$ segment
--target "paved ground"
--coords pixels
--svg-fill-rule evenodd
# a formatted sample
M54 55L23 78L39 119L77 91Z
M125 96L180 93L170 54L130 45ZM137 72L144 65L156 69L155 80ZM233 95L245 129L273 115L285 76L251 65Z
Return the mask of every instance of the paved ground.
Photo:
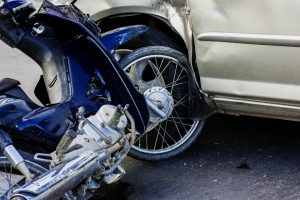
M122 183L110 187L101 199L155 200L157 199L168 200L202 199L207 200L228 200L235 199L239 200L250 199L276 199L280 200L287 199L300 199L300 123L275 120L244 117L236 117L219 115L209 119L203 133L192 147L186 152L176 158L161 162L145 162L128 158L125 163L127 174L124 178ZM41 72L35 64L17 51L14 51L0 43L0 77L11 77L20 79L27 92L32 95L30 91Z
M34 85L38 82L41 73L42 73L39 67L36 63L26 56L23 53L16 49L13 49L9 47L0 41L0 78L6 78L4 77L14 78L18 80L22 83L22 86L26 93L30 96L36 101L37 101L34 95L33 90Z
M170 200L195 199L216 200L223 199L230 200L235 199L239 200L246 199L300 199L300 135L298 130L300 130L300 124L284 121L243 117L229 117L220 115L208 120L205 130L194 145L188 151L176 158L166 161L158 163L151 163L139 162L129 159L129 163L137 163L128 167L128 176L124 179L135 186L135 190L128 199L166 199Z

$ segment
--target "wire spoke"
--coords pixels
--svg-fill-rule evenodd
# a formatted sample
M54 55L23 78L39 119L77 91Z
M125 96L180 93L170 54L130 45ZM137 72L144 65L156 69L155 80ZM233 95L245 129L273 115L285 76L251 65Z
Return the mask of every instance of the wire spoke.
M139 147L141 147L141 137L138 139L139 143Z
M6 177L7 182L8 180L9 187L9 191L11 188L11 182L10 182L7 170L3 162L3 168L4 166Z
M163 143L165 143L169 146L170 146L168 142L165 140L164 136L161 135L160 131L157 131L158 134L156 135L159 135L161 137L163 142L162 143L163 146ZM154 129L157 130L157 128ZM160 127L159 128L160 130ZM162 148L163 148L164 147L162 147Z
M169 138L173 140L175 144L176 142L177 144L177 142L166 130L161 127L161 125L157 125L160 126L162 130L163 130L165 134L169 136Z
M173 86L171 85L175 84L180 81L186 78L187 76L186 75L184 76L183 77L179 79L174 82L172 82L166 85L166 87Z
M182 68L176 80L174 81L176 82L180 80L179 78L180 78L181 75L184 70L183 68ZM183 78L187 76L185 76L181 78L182 79Z
M188 99L184 101L179 104L176 103L176 105L174 105L174 109L175 108L179 106L183 106L187 108L189 108L189 106L185 104L188 100Z
M6 167L4 162L3 165L4 171L5 169L5 176L3 171L2 173L1 169L0 172L3 177L7 182L8 186L8 189L7 190L3 189L1 189L1 190L5 191L5 194L3 194L4 197L9 198L5 195L6 194L10 191L12 187L11 180L11 172L9 177ZM12 167L11 164L10 166Z
M178 80L184 70L183 68L182 68L176 80L174 80L176 81L172 83L175 83L173 85L177 83L179 80ZM172 86L171 94L173 94L173 88ZM176 71L175 72L176 74ZM181 80L181 79L180 78L180 80Z
M140 134L142 135L138 137L135 141L135 142L139 141L139 147L141 147L141 139L146 133L142 134Z
M157 133L154 145L153 149L155 150L156 148L157 143L160 133L160 127L158 131L156 127L155 128L155 129Z
M159 70L161 70L162 65L165 59L163 58L159 67ZM170 64L170 61L169 62Z
M11 184L12 171L12 165L10 165L10 175L9 180Z
M156 78L157 76L158 78L158 73L157 72L158 68L149 58L148 61L153 72L154 72Z
M164 125L165 129L167 129L168 121L165 121L165 127ZM166 133L164 131L164 135L163 138L165 138ZM162 124L160 125L159 123L158 125L161 129L162 127L161 128ZM162 142L161 149L163 149L163 144Z
M162 78L162 75L170 64L171 62L170 60L161 72L160 71L160 70L162 66L163 61L162 60L161 66L159 68L159 75L154 79L157 80L155 79L159 80L157 79ZM153 85L150 86L153 87Z
M182 125L183 126L187 126L192 127L192 125L190 124L179 122L175 120L173 120L167 119L167 121L173 122L173 123Z
M188 94L187 94L183 97L178 101L177 102L174 98L175 103L174 107L178 107L177 106L182 104L188 101L188 99L187 97L190 95ZM183 99L187 98L186 100Z
M145 135L146 139L146 149L149 150L148 143L148 133L147 131Z
M156 56L154 59L155 59L155 63L158 68L158 64Z
M168 86L165 88L169 88L172 87L173 88L175 86L184 85L182 84L187 84L189 82L181 82L183 83L178 83L175 85Z
M173 123L175 124L176 130L177 128L178 134L179 134L181 139L183 138L177 125L177 123L174 123L175 122L175 119ZM168 119L166 120L171 121L173 120L168 120ZM171 118L173 117L171 116L170 116Z
M175 79L178 66L176 63L176 66L174 74L173 81L172 81L174 84ZM170 91L171 95L173 93L174 85L172 85L171 92Z
M173 110L174 112L177 116L179 120L186 132L187 132L187 130L185 126L183 124L182 120L176 110L176 109ZM172 114L171 115L172 117Z

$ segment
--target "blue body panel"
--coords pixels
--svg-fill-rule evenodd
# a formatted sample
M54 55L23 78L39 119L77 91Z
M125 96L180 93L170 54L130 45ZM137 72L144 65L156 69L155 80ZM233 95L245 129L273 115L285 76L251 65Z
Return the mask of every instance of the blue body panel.
M107 32L101 35L100 40L103 43L107 50L113 53L123 44L141 35L146 32L150 29L148 26L142 25L136 25L132 26L128 26L116 29L112 31Z
M11 9L15 8L22 5L22 4L26 3L26 0L11 0L9 1L5 1L4 6Z
M49 66L49 57L52 64L59 60L63 60L63 66L60 66L66 68L68 76L66 80L70 88L67 94L65 94L68 98L63 102L54 105L50 105L32 110L16 120L11 126L15 128L19 134L27 134L30 138L34 138L38 141L42 138L47 138L47 140L53 140L53 144L61 138L67 128L73 125L79 107L84 107L86 116L96 113L102 104L123 105L129 104L129 110L135 119L136 127L139 132L144 132L148 124L149 116L148 108L143 95L138 92L133 85L118 63L97 37L81 24L65 18L44 14L36 14L31 19L25 30L24 37L18 47L22 51L38 63L43 68ZM55 37L51 35L31 36L32 25L39 23L44 24ZM101 81L102 87L97 91L92 94L88 93L90 81L93 77L98 77ZM104 102L98 100L99 95L108 99ZM106 37L105 40L108 44L108 38L116 38L116 34L112 37ZM110 50L117 45L111 45ZM125 36L126 40L131 37ZM56 52L64 52L58 54ZM133 33L133 30L128 31ZM121 33L126 35L125 32Z

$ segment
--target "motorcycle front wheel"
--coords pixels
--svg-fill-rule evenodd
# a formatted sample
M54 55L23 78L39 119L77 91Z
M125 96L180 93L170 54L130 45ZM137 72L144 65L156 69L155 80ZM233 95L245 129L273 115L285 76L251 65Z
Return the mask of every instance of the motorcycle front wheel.
M5 156L1 155L0 158L0 199L7 200L11 199L11 197L13 190L25 184L25 178L18 170L14 169L9 161ZM37 177L47 171L46 167L41 164L37 163L33 158L33 155L30 154L25 152L19 151L19 152L24 159L27 166L32 174L36 177Z
M188 113L188 100L189 96L188 89L188 77L183 65L189 65L188 61L184 54L168 47L158 46L151 46L138 49L132 52L120 61L120 65L126 72L136 88L142 93L144 94L152 88L162 88L167 90L168 95L171 95L173 99L173 108L172 112L166 120L156 123L150 123L147 131L138 137L129 154L135 158L152 161L166 159L177 155L187 149L197 138L203 129L204 121L195 121L189 118Z

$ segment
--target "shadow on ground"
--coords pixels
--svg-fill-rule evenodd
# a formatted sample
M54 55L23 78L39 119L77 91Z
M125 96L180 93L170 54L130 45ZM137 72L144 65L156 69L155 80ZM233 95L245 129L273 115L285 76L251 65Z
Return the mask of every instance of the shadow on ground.
M131 158L127 159L125 164L128 174L122 179L125 181L111 187L103 194L101 199L126 199L130 200L137 199L161 199L165 200L202 199L212 200L223 199L300 199L300 123L270 119L266 119L247 117L239 117L218 115L209 119L206 124L204 131L192 147L178 157L159 162L147 162L135 160Z

